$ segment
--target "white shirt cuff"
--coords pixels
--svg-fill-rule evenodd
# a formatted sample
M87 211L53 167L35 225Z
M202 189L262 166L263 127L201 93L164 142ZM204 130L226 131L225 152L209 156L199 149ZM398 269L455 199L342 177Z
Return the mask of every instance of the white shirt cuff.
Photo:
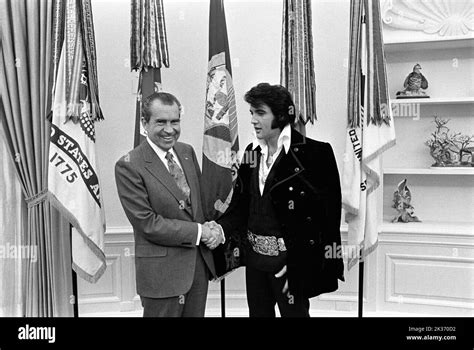
M198 246L200 244L202 233L202 226L199 222L198 224L198 232L196 245Z

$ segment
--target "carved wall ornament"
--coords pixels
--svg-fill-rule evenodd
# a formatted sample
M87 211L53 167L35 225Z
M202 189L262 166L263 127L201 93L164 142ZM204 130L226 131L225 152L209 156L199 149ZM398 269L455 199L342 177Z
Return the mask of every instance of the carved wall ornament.
M474 2L469 0L468 1L450 0L383 0L382 11L382 17L384 24L390 27L403 30L416 31L421 31L428 34L437 34L441 36L465 36L472 35L474 30Z

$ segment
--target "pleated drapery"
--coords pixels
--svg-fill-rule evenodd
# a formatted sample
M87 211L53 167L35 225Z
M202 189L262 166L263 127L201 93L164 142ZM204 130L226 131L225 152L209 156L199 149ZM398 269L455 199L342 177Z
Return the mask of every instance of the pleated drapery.
M58 213L47 201L47 177L49 136L50 128L46 118L51 108L51 82L50 78L51 60L52 0L33 1L21 0L0 0L1 31L0 64L0 90L2 105L0 117L4 127L6 143L12 157L14 166L27 207L27 215L26 230L23 235L22 246L37 252L37 259L27 258L22 260L24 271L24 316L31 317L58 316L72 316L71 293L72 287L69 239L69 224L63 221Z
M2 123L0 123L0 164L2 164L2 171L0 171L0 271L0 317L15 317L23 315L24 299L22 277L22 272L23 260L21 254L19 255L18 250L21 246L23 241L22 234L25 230L24 224L26 223L26 206L22 198L22 194L20 184L17 177L11 156L6 146Z

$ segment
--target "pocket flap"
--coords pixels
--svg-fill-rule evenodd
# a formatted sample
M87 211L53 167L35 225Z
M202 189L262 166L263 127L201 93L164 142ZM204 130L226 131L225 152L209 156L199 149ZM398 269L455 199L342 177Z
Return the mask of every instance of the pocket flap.
M166 256L167 254L167 247L156 245L137 245L135 249L136 258L137 257L151 257Z

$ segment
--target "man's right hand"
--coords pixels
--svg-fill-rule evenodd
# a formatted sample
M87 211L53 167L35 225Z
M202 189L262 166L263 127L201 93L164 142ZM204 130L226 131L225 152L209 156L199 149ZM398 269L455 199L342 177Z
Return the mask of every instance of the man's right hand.
M210 221L212 222L207 222L202 225L202 231L201 240L208 248L212 250L216 248L217 246L223 242L223 235L220 229L218 224L214 221Z

